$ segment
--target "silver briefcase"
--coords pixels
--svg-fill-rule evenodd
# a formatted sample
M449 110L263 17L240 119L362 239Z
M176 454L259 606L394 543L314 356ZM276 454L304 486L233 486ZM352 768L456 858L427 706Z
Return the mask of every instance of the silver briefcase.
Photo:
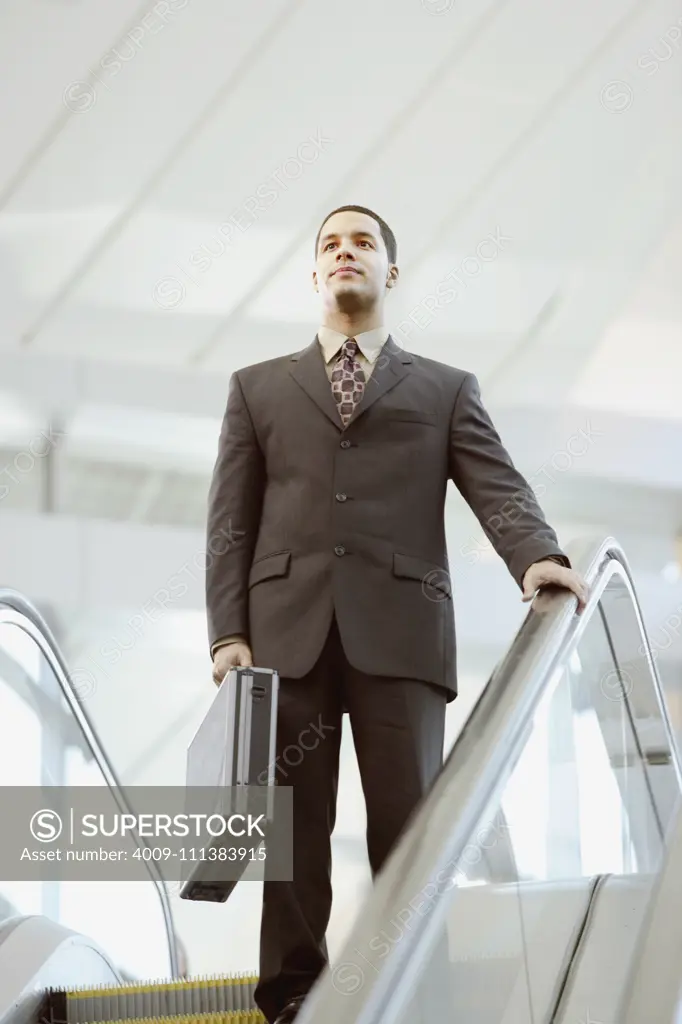
M275 779L276 731L279 676L275 670L252 667L231 669L221 685L206 715L188 748L186 782L189 801L193 787L203 787L202 792L212 790L215 802L209 811L227 817L232 813L246 811L249 787L266 787L265 802L267 820L272 820ZM216 862L209 859L208 848L220 846L222 840L217 838L208 844L206 856L190 867L180 893L183 899L225 902L239 879L216 878Z

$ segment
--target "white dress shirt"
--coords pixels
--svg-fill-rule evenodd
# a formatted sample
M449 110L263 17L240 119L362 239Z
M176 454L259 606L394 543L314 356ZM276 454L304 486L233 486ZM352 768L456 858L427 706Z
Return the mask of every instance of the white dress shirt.
M383 327L353 335L357 343L359 350L357 358L364 371L366 380L370 377L377 359L388 337L389 331ZM318 337L326 367L327 375L330 380L334 366L343 344L350 336L322 325L318 330Z

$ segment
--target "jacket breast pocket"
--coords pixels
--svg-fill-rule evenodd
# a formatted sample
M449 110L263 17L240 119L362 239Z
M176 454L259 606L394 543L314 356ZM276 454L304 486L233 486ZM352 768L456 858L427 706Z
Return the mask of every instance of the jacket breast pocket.
M252 564L249 575L248 585L249 589L258 582L271 578L284 576L288 574L291 557L291 550L283 550L260 557Z
M386 412L386 420L393 421L424 424L427 425L436 425L437 421L436 414L424 410L414 409L399 408L395 409L388 409Z
M424 596L433 601L441 601L452 598L451 580L448 572L430 561L414 556L396 552L393 555L393 575L420 582Z

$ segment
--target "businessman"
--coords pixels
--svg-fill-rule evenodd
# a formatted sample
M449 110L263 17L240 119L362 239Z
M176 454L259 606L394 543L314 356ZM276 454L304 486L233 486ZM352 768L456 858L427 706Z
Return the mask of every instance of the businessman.
M229 536L207 568L207 612L214 681L219 685L231 667L255 665L277 669L281 683L277 730L278 758L290 749L281 783L294 787L294 881L265 883L261 929L260 976L255 999L269 1022L291 1022L327 960L325 937L331 909L331 833L334 828L342 715L349 715L366 804L368 856L375 876L442 764L446 704L456 697L455 631L444 522L447 482L452 479L528 601L541 585L554 584L572 591L584 607L586 584L571 568L526 481L514 467L482 403L474 374L403 350L385 329L384 299L399 282L395 236L384 220L366 207L343 206L325 218L316 237L313 285L321 300L321 327L303 350L243 368L232 374L209 497L208 540Z

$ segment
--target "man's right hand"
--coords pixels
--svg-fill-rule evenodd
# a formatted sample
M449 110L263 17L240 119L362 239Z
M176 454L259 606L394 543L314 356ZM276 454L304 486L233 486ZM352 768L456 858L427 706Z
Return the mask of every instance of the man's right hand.
M220 647L214 652L212 674L215 685L220 686L230 669L234 667L253 667L252 653L248 644L241 642L233 642Z

